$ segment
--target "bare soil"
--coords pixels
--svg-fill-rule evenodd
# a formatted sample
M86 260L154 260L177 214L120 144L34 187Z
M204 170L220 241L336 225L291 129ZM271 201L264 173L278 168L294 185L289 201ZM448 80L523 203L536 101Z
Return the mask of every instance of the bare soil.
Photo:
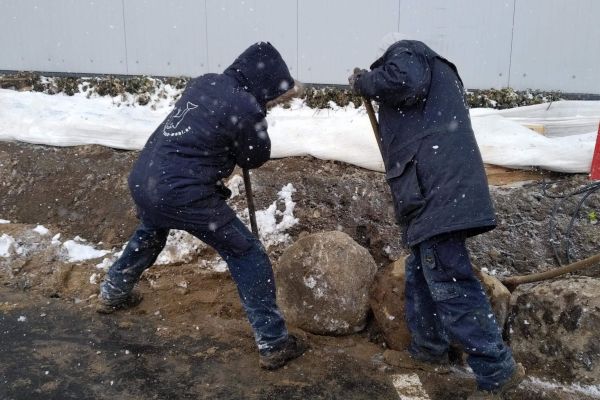
M312 348L307 354L277 373L259 370L252 335L240 305L236 289L228 274L203 271L194 264L154 267L145 273L139 287L145 299L137 308L108 316L97 315L92 308L98 287L88 282L97 262L72 264L41 254L8 271L0 269L0 399L239 399L243 398L338 399L399 399L399 394L392 381L398 373L417 373L430 399L464 399L473 387L473 380L462 372L443 377L390 368L380 360L384 348L374 322L363 333L342 337L315 336L291 329L307 339ZM69 239L76 235L109 246L121 247L136 226L135 209L127 191L126 177L137 154L94 146L59 148L0 142L0 217L14 223L0 225L0 233L13 233L40 223ZM380 267L407 253L394 220L391 200L382 174L340 163L322 161L307 157L272 161L252 174L257 208L265 208L272 203L283 186L291 182L298 191L292 196L297 205L294 213L300 222L289 231L292 240L306 233L341 229L369 250ZM555 264L547 230L555 200L544 195L544 187L553 193L568 192L587 183L586 177L533 172L508 172L495 169L496 179L490 171L490 183L511 183L507 186L491 187L500 227L469 242L475 265L502 273L513 274L552 268ZM591 195L576 221L571 239L574 258L582 258L600 251L600 233L590 213L600 210L600 195ZM512 397L516 399L576 399L566 392L525 385ZM557 214L559 233L564 232L576 203L572 202ZM269 248L271 259L276 263L284 245ZM244 196L237 196L231 203L243 210ZM594 277L600 274L597 269L586 272Z

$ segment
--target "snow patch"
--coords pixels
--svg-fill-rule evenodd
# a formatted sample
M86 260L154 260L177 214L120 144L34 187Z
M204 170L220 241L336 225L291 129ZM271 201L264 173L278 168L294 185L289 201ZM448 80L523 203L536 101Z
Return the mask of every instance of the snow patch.
M232 199L236 197L240 194L240 186L243 185L243 178L239 175L235 174L237 175L232 176L227 183L227 187L232 193L230 199Z
M311 289L312 289L315 287L317 282L313 276L308 276L310 277L304 277L303 279L305 286L306 286Z
M37 225L34 229L33 227L33 231L43 236L47 235L51 232L49 230L42 225Z
M423 388L422 384L418 375L413 373L409 374L392 375L392 383L397 392L399 396L400 400L429 400L430 398Z
M8 224L11 222L8 220L0 219L0 224Z
M576 395L579 394L585 395L594 398L600 399L600 387L596 385L583 385L577 384L567 385L556 382L548 381L533 377L528 377L525 382L531 386L541 388L550 391L557 391L571 393Z
M217 257L211 260L204 260L206 259L199 260L198 264L200 268L207 270L221 273L228 271L228 265L224 260L217 256Z
M113 98L92 96L89 100L84 95L66 96L52 96L40 93L0 89L0 140L15 141L61 146L95 144L124 149L141 149L150 135L171 110L173 99L161 103L160 107L122 107ZM484 162L509 167L526 167L537 166L560 172L589 172L595 143L600 110L600 101L558 101L550 103L504 110L484 109L471 109L472 124ZM295 100L287 110L280 106L271 109L268 116L269 132L272 144L272 158L309 155L326 160L338 160L372 170L383 171L384 166L364 108L345 107L334 110L313 110L299 100ZM524 125L543 124L545 136L532 131Z
M61 244L61 241L58 239L62 236L60 235L62 234L58 233L57 234L53 236L51 240L51 244L57 246Z
M197 256L200 250L206 246L204 243L192 235L184 231L178 230L171 230L168 237L165 247L156 260L155 264L160 265L179 263L188 263L193 261Z
M94 273L90 276L89 280L90 284L97 285L99 283L100 275L96 273Z
M106 257L108 258L104 258L98 265L97 263L95 267L104 271L108 271L108 270L113 263L114 263L114 259L111 257Z
M11 250L14 250L16 247L16 243L13 237L9 235L3 233L1 237L0 235L0 257L8 258L11 254Z
M208 263L209 269L210 269L216 272L225 272L228 270L228 266L226 262L223 260L217 260L210 263Z
M292 199L292 195L296 190L290 182L278 192L278 199L274 202L265 210L259 210L255 213L260 237L264 245L267 247L281 243L285 243L289 241L289 235L285 231L297 224L299 221L293 214L296 203ZM280 211L277 206L282 203L284 210ZM248 209L243 212L248 216Z
M66 251L66 259L70 262L77 262L91 259L100 258L111 252L104 250L98 250L89 245L83 244L77 241L73 240L68 240L62 244L62 248Z

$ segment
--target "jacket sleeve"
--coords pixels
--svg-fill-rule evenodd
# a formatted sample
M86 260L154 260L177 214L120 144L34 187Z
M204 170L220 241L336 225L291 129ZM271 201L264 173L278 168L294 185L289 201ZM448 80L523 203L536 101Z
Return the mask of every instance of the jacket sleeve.
M262 113L257 113L245 118L237 124L237 134L234 143L234 152L236 160L236 164L241 167L247 169L258 168L270 159L271 145L267 130L268 124Z
M400 48L394 52L384 64L360 75L355 84L355 90L361 95L368 99L396 105L411 105L426 97L431 79L431 72L425 57L414 53L409 48Z

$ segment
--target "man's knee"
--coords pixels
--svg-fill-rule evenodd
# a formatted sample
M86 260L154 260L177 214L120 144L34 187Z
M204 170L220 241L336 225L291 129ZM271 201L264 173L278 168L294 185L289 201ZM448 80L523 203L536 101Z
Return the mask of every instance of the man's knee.
M130 241L130 244L139 249L161 249L165 246L167 239L169 231L168 229L156 228L149 227L142 224L138 228Z
M207 234L198 236L201 240L205 240L208 244L212 246L224 257L241 257L253 251L264 251L258 239L254 237L242 223L234 220L214 231Z

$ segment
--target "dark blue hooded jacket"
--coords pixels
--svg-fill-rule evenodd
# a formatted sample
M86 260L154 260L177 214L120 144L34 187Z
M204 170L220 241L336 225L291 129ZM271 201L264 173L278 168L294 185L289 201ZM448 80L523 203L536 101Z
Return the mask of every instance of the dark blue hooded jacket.
M222 180L231 174L236 164L243 168L257 168L270 159L270 140L267 132L266 113L266 103L274 99L293 87L294 82L284 61L278 51L269 43L260 43L250 46L221 74L207 74L191 80L172 111L150 137L135 164L129 177L129 186L140 217L146 223L159 227L173 228L216 229L234 218L236 213L225 203L227 189L222 186Z
M386 53L371 66L371 71L358 76L354 89L364 97L379 102L379 122L386 176L392 192L398 221L406 228L405 241L411 246L437 235L459 231L469 236L495 228L496 223L483 163L472 129L463 86L455 66L419 41L401 41L390 46Z

